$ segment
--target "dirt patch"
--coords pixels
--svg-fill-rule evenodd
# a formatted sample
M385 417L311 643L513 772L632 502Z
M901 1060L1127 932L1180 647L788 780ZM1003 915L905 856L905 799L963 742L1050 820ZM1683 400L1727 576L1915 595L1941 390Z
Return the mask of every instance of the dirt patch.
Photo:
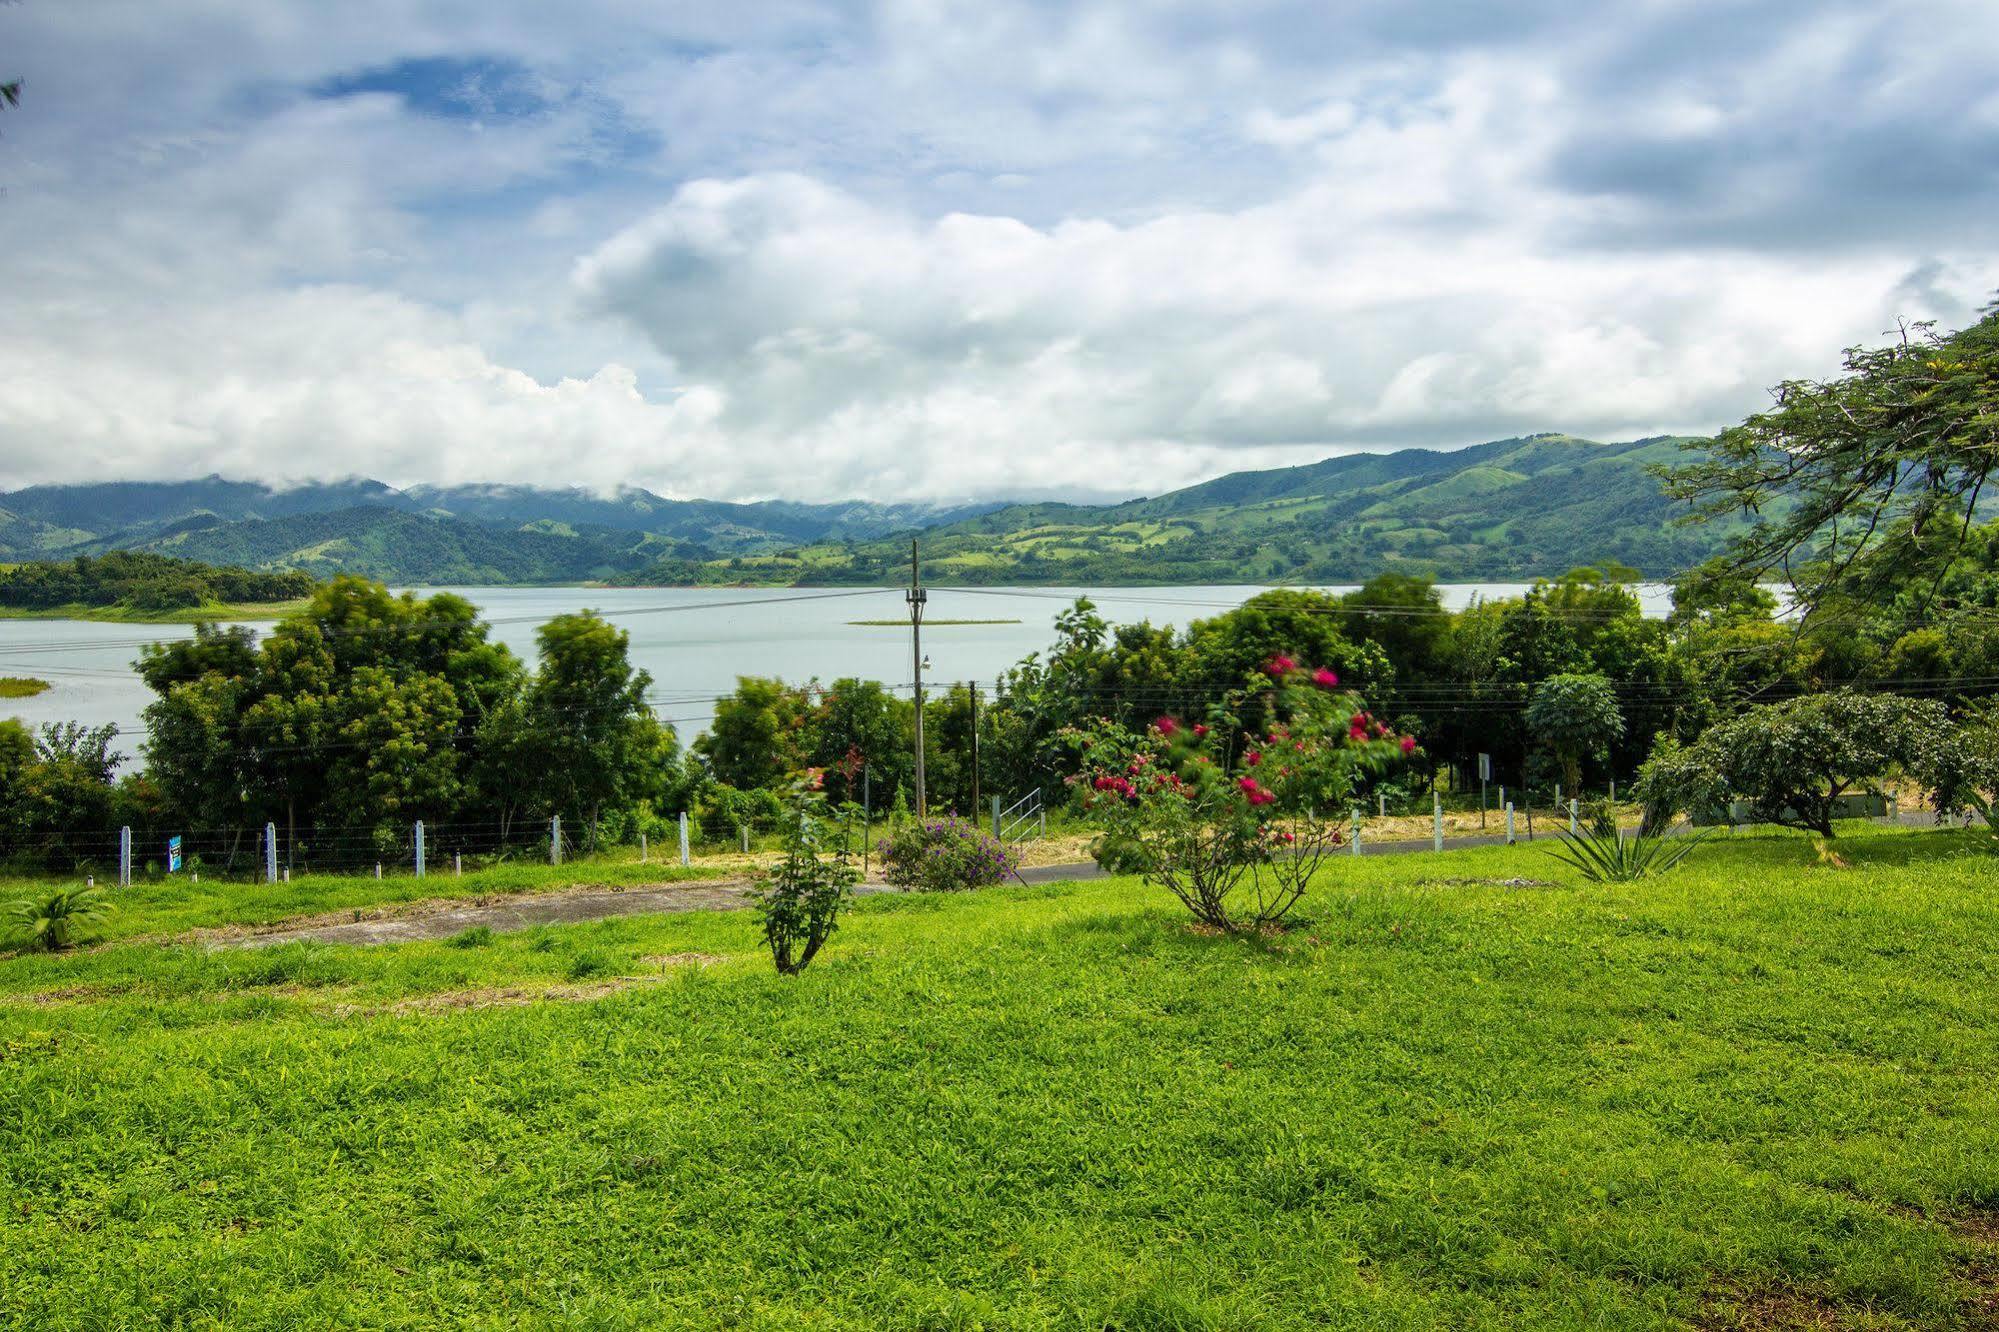
M482 926L501 934L540 925L576 923L627 915L737 909L746 903L744 883L713 880L620 888L593 887L538 894L499 895L470 899L436 899L369 911L332 913L304 920L293 919L267 927L199 930L175 937L177 942L213 948L268 947L301 940L348 944L396 943L443 939Z
M376 1005L338 1005L333 1011L339 1017L365 1017L389 1014L440 1013L500 1007L526 1006L541 1003L588 1003L623 992L663 982L673 968L710 965L722 959L710 955L689 953L649 957L641 960L661 966L657 973L604 978L580 983L564 983L540 987L478 987L432 993Z
M1557 886L1550 881L1528 878L1441 877L1419 880L1417 886L1422 887L1500 887L1512 889L1550 887Z
M1707 1306L1698 1325L1705 1332L1816 1332L1852 1326L1844 1318L1838 1305L1822 1297L1793 1290L1766 1290L1753 1292L1734 1292L1718 1297Z
M76 1002L88 1002L108 998L129 990L130 986L125 983L106 983L102 984L79 984L17 996L7 996L5 1001L17 1003L24 1002L36 1005Z

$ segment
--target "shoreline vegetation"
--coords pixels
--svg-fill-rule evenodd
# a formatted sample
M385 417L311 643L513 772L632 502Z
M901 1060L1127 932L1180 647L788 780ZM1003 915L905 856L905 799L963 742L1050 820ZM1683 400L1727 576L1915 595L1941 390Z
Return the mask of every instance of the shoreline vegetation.
M0 606L0 620L71 620L116 623L153 624L187 624L215 621L276 621L305 607L307 598L278 601L235 603L212 602L190 607L163 609L116 604L110 605L74 604L33 608Z
M9 699L19 699L37 696L50 690L53 686L47 681L32 677L10 676L0 676L0 698Z

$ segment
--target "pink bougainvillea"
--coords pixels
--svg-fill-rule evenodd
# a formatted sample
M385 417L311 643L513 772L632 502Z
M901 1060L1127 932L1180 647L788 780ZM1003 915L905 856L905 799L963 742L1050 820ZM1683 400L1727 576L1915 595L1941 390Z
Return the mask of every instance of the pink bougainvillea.
M1321 667L1314 672L1312 678L1314 683L1322 688L1330 689L1338 687L1339 679L1338 674L1327 668Z

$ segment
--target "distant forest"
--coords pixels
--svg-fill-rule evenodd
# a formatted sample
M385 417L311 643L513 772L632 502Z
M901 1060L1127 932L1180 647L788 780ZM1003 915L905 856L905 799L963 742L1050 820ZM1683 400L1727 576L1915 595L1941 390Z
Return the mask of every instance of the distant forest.
M216 566L144 552L114 552L98 557L80 556L71 560L30 562L0 570L0 608L46 610L67 607L123 607L138 611L191 610L205 605L290 601L310 595L316 583L310 575L293 571L271 572Z

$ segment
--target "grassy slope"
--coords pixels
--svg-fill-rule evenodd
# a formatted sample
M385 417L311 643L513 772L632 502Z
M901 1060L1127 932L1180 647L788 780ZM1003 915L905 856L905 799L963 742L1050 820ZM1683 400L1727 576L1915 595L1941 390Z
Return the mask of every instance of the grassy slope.
M1809 1315L1836 1304L1852 1327L1951 1326L1975 1252L1945 1219L1999 1203L1999 979L1990 862L1950 834L1881 834L1842 840L1853 869L1821 868L1804 838L1739 839L1710 847L1673 878L1624 888L1510 887L1493 879L1564 876L1529 848L1340 862L1313 900L1317 925L1274 946L1195 936L1154 891L1127 881L863 902L810 974L787 982L768 973L746 914L638 918L500 937L488 945L220 953L136 946L0 962L0 1309L22 1325L754 1327L1656 1327L1768 1325L1772 1291ZM438 997L479 988L572 999L459 1010ZM590 986L627 972L653 981L589 1002ZM689 951L725 959L705 969L642 960Z

